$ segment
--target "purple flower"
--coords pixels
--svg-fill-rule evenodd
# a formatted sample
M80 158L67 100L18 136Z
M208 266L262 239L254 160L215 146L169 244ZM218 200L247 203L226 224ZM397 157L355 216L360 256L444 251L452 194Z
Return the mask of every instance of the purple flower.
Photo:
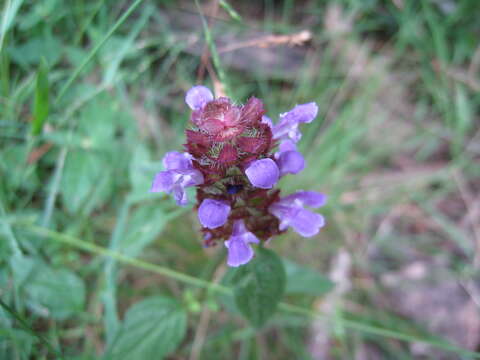
M310 237L316 235L321 227L323 227L325 223L323 216L305 209L304 206L308 206L314 208L322 207L326 201L326 196L323 194L311 191L301 191L285 197L274 203L269 208L269 212L278 218L280 221L279 229L283 231L290 225L296 232L305 237Z
M249 164L245 171L247 177L252 185L259 188L266 189L272 188L274 184L278 181L280 172L278 166L271 158L265 158L260 160L256 160Z
M233 226L233 231L231 236L229 240L225 241L225 245L228 251L227 263L229 266L236 267L247 263L253 258L254 252L249 243L259 243L259 239L252 233L247 230L244 224L243 220L236 220Z
M150 192L160 192L173 193L175 199L178 205L185 206L188 202L187 196L185 190L186 187L199 185L203 183L204 179L202 173L193 167L191 160L191 155L187 153L181 153L174 151L166 153L162 161L166 171L163 171L156 174Z
M211 91L206 87L201 85L197 85L188 90L185 97L185 101L189 107L193 110L200 110L209 102L213 100L213 95Z
M318 106L313 102L295 106L293 109L287 112L280 115L280 119L279 123L273 126L272 130L274 139L280 139L280 140L289 138L295 143L299 141L301 137L301 134L298 128L300 123L310 123L317 116L318 110Z
M277 162L278 167L280 171L280 177L288 173L292 174L296 174L303 170L305 166L305 161L302 154L298 152L295 144L290 140L286 140L281 143L279 147L279 151L275 154L275 158Z
M205 227L210 229L214 229L224 225L228 218L231 208L227 203L222 201L211 199L204 199L199 207L198 212L198 217L201 224Z

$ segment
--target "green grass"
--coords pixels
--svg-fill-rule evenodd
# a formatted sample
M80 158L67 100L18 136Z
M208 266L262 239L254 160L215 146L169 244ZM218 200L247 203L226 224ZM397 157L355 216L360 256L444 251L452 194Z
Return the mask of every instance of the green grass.
M472 63L478 44L480 3L475 0L449 1L265 1L261 7L242 2L221 1L219 21L211 22L203 1L195 2L101 1L5 0L0 21L0 331L0 359L56 358L81 359L115 358L119 339L128 344L125 333L134 333L132 304L137 304L136 315L151 309L142 300L159 295L176 299L187 316L187 335L179 342L170 340L170 359L273 359L311 358L312 324L323 323L330 342L326 351L332 358L345 359L369 350L386 359L415 359L414 343L422 342L431 345L427 356L468 359L480 356L451 338L430 330L434 321L462 322L452 307L450 320L412 315L394 300L394 290L385 284L385 276L397 275L413 262L421 262L430 276L412 284L404 276L396 285L419 291L435 284L474 282L478 275L475 219L467 216L474 211L480 182L479 145L479 95L472 80L480 81L480 71ZM312 294L308 289L286 294L277 313L262 330L254 330L240 318L229 297L232 291L222 280L224 249L202 249L196 216L190 209L179 209L169 197L148 193L153 175L161 169L161 156L170 149L181 149L189 112L183 101L184 92L199 81L197 77L205 38L213 55L211 61L230 95L239 103L253 94L265 101L268 115L274 119L298 103L316 101L320 109L318 119L302 128L304 135L299 145L309 165L300 175L285 177L280 183L285 194L300 188L326 192L330 201L323 211L328 225L314 238L302 239L290 232L267 245L279 255L326 275L342 248L350 255L352 266L347 275L349 289L335 297L331 291ZM249 48L232 54L219 52L226 36L234 42L271 33L286 35L310 28L313 39L304 47ZM425 297L425 303L446 302L452 294L444 293L437 299ZM268 58L288 59L288 66L270 65ZM327 298L334 307L321 315L318 310ZM203 84L213 87L208 71ZM207 23L200 22L199 6ZM435 274L438 265L445 276Z

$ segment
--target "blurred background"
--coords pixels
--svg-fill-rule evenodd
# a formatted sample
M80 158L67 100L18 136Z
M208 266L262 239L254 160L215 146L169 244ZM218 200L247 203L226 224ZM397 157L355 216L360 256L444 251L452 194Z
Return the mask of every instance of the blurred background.
M480 344L480 288L478 268L480 264L480 2L476 0L312 0L218 1L78 0L2 0L0 44L0 359L9 359L161 359L471 359ZM191 208L179 208L168 195L148 193L154 174L162 169L161 158L168 150L181 150L190 111L184 103L184 92L197 83L224 90L240 104L253 95L265 101L267 113L273 120L297 104L315 101L320 109L316 121L302 127L303 137L299 144L308 166L300 175L284 177L280 185L285 194L301 188L328 193L330 202L321 211L328 223L319 235L305 240L291 232L273 240L268 246L286 259L287 285L284 301L306 311L302 314L280 310L262 330L254 330L238 315L230 299L211 290L208 284L225 282L225 253L223 248L202 249L197 219ZM161 295L170 318L149 311L146 302L132 310L132 305Z

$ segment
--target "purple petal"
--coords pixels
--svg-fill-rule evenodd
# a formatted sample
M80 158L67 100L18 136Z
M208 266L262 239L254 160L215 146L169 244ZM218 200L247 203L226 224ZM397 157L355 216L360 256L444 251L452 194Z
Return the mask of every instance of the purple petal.
M247 263L252 259L254 254L253 250L250 245L244 242L241 237L232 237L224 243L228 250L227 263L230 267L237 267L243 265Z
M268 211L276 217L281 221L279 228L282 231L286 229L289 225L289 220L291 217L296 208L286 205L282 203L282 199L278 202L274 203L269 207Z
M185 101L189 107L193 110L199 110L203 108L207 103L213 100L213 95L211 91L207 87L200 85L192 87L190 90L188 90L186 94Z
M245 173L252 185L256 187L264 189L268 189L272 187L278 181L279 177L279 171L278 167L274 161L269 158L254 161L246 168Z
M242 220L238 220L234 223L232 235L229 240L224 243L228 250L227 263L229 266L236 267L247 263L253 258L254 252L249 243L260 243L257 237L252 233L247 230Z
M293 109L287 112L280 115L280 120L277 125L274 126L272 130L274 139L285 139L290 138L294 143L298 142L301 138L301 134L297 126L301 123L309 123L317 116L318 110L317 105L313 102L309 103L295 106Z
M166 153L162 161L164 166L166 170L187 169L191 169L192 167L191 160L192 156L187 153L182 153L175 151L171 151Z
M237 220L236 222L235 220L233 227L232 236L238 237L242 237L244 241L244 242L248 243L252 242L255 243L259 243L259 241L257 237L246 228L243 220Z
M325 224L324 218L319 214L300 208L295 213L289 220L289 225L299 234L304 237L310 237L316 235L319 231Z
M267 116L263 115L265 116L262 116L261 124L262 123L266 124L271 128L273 128L273 123L271 119Z
M171 170L178 174L178 179L176 180L181 186L185 187L194 186L202 184L204 182L204 178L202 174L199 170L195 169L189 169L185 170Z
M297 174L305 168L305 161L302 154L297 151L286 151L280 153L277 160L277 164L279 168L281 177L282 176L288 173L293 174Z
M324 225L324 218L320 215L304 209L300 207L290 207L277 203L270 206L269 211L280 220L280 224L279 228L281 231L285 230L290 225L296 232L305 237L310 237L318 233L319 229Z
M284 140L286 141L282 141L279 147L279 153L285 152L288 151L297 151L297 148L294 142L290 140Z
M290 203L294 203L298 206L309 206L315 208L321 207L321 206L325 205L327 198L324 194L312 191L299 191L295 193L287 196L279 201L285 204Z
M156 174L154 179L153 182L150 192L165 192L170 193L174 184L175 180L175 176L174 172L170 171L163 171Z
M301 134L298 128L298 123L291 123L284 119L281 119L279 123L272 128L273 138L276 139L286 139L290 138L294 143L298 142L301 138Z
M243 220L238 220L234 222L232 233L232 236L241 236L246 233L248 232L248 231L245 226Z
M188 204L188 200L187 195L183 187L179 185L175 185L173 188L173 192L174 198L178 206L185 206Z
M281 119L286 121L290 123L310 123L317 116L318 110L318 106L313 102L308 103L295 106L293 109L287 112L280 115Z
M228 218L231 208L229 205L224 202L216 200L210 199L204 199L201 204L198 210L198 217L200 222L204 227L212 229L217 228L225 224Z

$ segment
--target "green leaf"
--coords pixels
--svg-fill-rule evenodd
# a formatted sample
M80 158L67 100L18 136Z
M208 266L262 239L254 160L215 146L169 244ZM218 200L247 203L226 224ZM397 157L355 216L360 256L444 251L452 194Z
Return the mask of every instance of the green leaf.
M64 319L78 312L83 310L85 299L85 286L82 279L69 270L60 268L55 269L39 261L32 266L30 259L25 263L32 267L27 282L23 277L24 285L24 290L27 296L26 303L31 310L41 316L50 317L57 319ZM17 270L17 273L21 273L24 278L25 274Z
M8 47L8 51L11 57L12 61L25 69L29 69L33 65L40 64L43 57L52 68L61 58L63 50L63 45L59 39L52 35L47 35L43 36L39 36L32 38L30 38L22 44Z
M33 119L32 123L31 132L34 135L38 135L41 131L45 120L48 115L49 111L49 90L48 73L48 69L45 61L42 61L37 72L35 93L34 104Z
M286 279L285 271L281 260L273 251L263 248L259 248L256 253L256 257L248 264L238 268L234 276L234 283L237 284L234 290L234 296L237 307L240 311L251 323L255 327L261 327L274 313L285 289Z
M185 311L182 307L176 300L169 298L157 296L158 297L151 297L133 305L127 312L123 323L117 335L110 348L107 350L106 359L124 360L137 359L161 359L175 350L184 338L186 331L187 316Z
M303 294L317 296L322 295L330 291L334 285L329 279L317 271L300 265L283 258L283 262L287 278L286 293L291 294Z
M74 151L69 154L66 161L61 187L61 191L65 206L70 213L75 213L84 207L83 211L86 215L108 198L111 194L113 189L112 182L112 171L107 161L98 154L86 151Z
M129 217L125 231L122 236L117 250L130 256L135 257L139 255L143 249L155 239L169 221L185 211L181 208L173 211L169 211L157 203L150 204L146 204L134 210Z

